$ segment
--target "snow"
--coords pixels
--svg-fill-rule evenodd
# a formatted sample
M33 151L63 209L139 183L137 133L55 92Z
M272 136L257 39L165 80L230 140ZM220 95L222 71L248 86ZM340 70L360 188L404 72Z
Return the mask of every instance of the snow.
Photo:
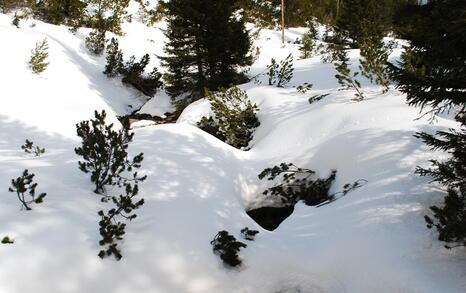
M139 121L135 128L135 140L129 149L132 154L144 152L142 172L149 177L140 187L145 204L137 213L139 217L128 225L126 238L121 244L123 260L99 259L98 210L108 208L94 193L87 175L78 170L74 149L79 143L75 130L75 124L92 116L94 110L106 109L109 121L117 124L116 115L123 115L143 105L142 112L160 116L172 108L164 91L148 102L133 90L102 74L106 58L90 56L82 43L88 30L80 29L76 36L65 28L30 20L21 22L21 29L10 26L11 16L0 14L0 33L3 42L0 48L0 78L3 82L0 91L0 182L4 183L4 195L0 197L0 237L7 235L15 240L14 245L0 245L0 293L36 292L246 292L466 292L466 255L464 249L446 250L433 231L426 229L423 216L429 213L428 207L441 201L441 190L412 173L416 165L427 165L430 158L443 158L443 154L430 152L413 134L417 131L433 131L457 126L449 117L440 117L437 123L429 124L427 117L417 120L419 109L407 106L403 95L392 87L386 95L363 79L362 84L368 98L362 102L352 102L352 91L339 91L332 64L323 64L318 56L299 61L298 45L288 44L281 48L279 31L262 30L256 45L262 46L260 59L251 67L250 75L262 73L272 57L282 60L291 52L295 57L295 76L288 87L281 89L268 86L264 75L258 77L259 83L252 82L241 86L258 106L261 125L255 133L251 151L244 152L231 147L193 126L203 116L211 114L208 101L201 100L189 106L175 124L151 126L151 122ZM369 180L365 186L326 206L314 208L298 204L294 213L274 232L264 231L246 215L245 209L265 204L261 194L267 183L258 180L257 174L265 168L283 162L290 162L313 169L324 177L333 169L339 170L332 190L340 190L345 183L361 179ZM119 38L126 57L151 53L153 65L158 65L163 46L162 24L149 29L134 20L124 25L125 36ZM245 226L261 232L240 254L245 264L238 270L227 269L213 253L209 243L218 231L225 229L238 238ZM11 178L16 178L26 168L35 173L39 191L48 193L43 204L34 206L31 212L22 211L14 195L6 191ZM45 36L49 41L50 65L46 72L38 76L31 73L27 66L30 50ZM45 156L34 158L19 149L26 138L47 149ZM313 83L313 90L303 95L293 88L305 82ZM293 41L305 31L301 28L287 30L287 39ZM309 105L308 96L330 92L325 99ZM359 54L355 50L350 56L355 60Z

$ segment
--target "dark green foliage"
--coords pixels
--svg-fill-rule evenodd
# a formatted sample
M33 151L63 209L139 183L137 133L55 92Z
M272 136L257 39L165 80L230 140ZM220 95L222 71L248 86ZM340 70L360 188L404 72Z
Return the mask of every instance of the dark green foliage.
M296 88L299 93L305 94L310 90L312 89L313 85L306 82L305 83L301 85Z
M271 60L271 64L267 66L268 84L270 85L274 85L276 82L277 77L279 68L279 65L273 57Z
M244 239L251 241L252 241L256 238L255 237L259 232L260 231L254 230L250 230L247 226L240 231Z
M352 73L349 67L350 64L347 50L341 46L336 47L335 55L336 59L334 62L335 69L339 73L334 76L337 78L338 82L342 87L343 90L351 89L355 90L354 101L361 101L365 98L361 88L361 83L355 78L358 76L359 72Z
M124 68L123 59L123 54L119 46L118 40L116 38L112 38L109 45L107 46L106 51L107 54L106 59L107 61L104 73L105 74L109 77L115 77L119 74L121 73Z
M47 22L58 25L63 24L74 26L78 26L82 23L85 16L85 9L87 5L84 1L76 0L45 0L37 3L34 9L37 17Z
M275 85L278 87L285 87L291 80L293 76L294 69L293 64L293 58L291 54L289 54L286 59L282 60L279 65L272 57L271 63L267 68L267 74L269 78L269 85Z
M25 151L27 153L32 154L36 157L40 157L41 155L45 153L45 148L41 148L38 146L34 146L33 142L26 139L25 144L21 146L21 149Z
M328 94L323 94L315 95L311 96L308 100L310 104L317 102L328 96L330 94L326 93Z
M438 132L434 135L423 133L419 133L415 136L421 139L432 149L445 151L451 155L450 159L442 162L435 160L431 160L432 165L429 169L417 167L416 173L422 176L430 176L437 182L444 186L447 192L443 205L431 207L433 218L426 216L426 221L429 228L435 227L439 233L439 239L448 243L447 247L462 246L466 245L466 98L466 76L465 72L466 50L464 18L466 20L466 2L459 0L432 0L423 5L416 5L409 7L410 16L406 23L406 29L401 30L402 36L410 41L410 45L405 51L402 57L402 62L390 66L399 89L407 95L408 104L415 106L430 107L429 113L436 114L445 110L459 111L455 118L461 125L459 129Z
M39 74L45 71L50 63L46 62L46 61L49 55L48 52L48 46L47 39L45 39L40 42L36 43L35 47L32 51L31 54L32 54L29 61L29 65L31 69L34 74Z
M433 177L435 182L438 182L446 187L448 193L444 200L443 207L432 206L431 209L434 214L434 219L428 216L425 216L426 221L429 228L435 227L439 233L439 240L451 243L455 246L466 246L466 111L457 115L457 120L462 123L461 130L450 129L448 132L441 131L436 133L436 136L425 133L419 133L415 136L421 139L432 149L445 151L452 155L449 160L442 162L435 160L431 160L432 167L427 169L418 167L416 173L422 176L428 176ZM445 247L452 247L448 245Z
M250 37L242 20L233 16L238 9L233 0L222 1L212 0L172 0L166 3L168 28L165 32L168 40L165 46L165 57L161 57L162 64L168 68L164 78L167 85L166 89L172 98L181 96L192 101L205 96L205 89L214 90L236 84L241 77L237 72L238 67L250 65L252 60L249 54L251 45Z
M433 206L430 208L434 214L434 219L428 216L424 216L429 229L435 227L439 233L439 240L449 243L453 243L453 245L446 245L445 248L450 248L458 246L466 246L466 184L463 184L458 190L454 189L448 189L448 194L444 199L443 207Z
M126 63L125 67L121 71L123 75L122 82L131 85L138 90L144 94L150 97L154 96L158 88L162 87L161 79L162 75L158 72L157 68L154 67L153 71L147 76L143 76L145 69L150 61L150 58L148 54L145 54L139 62L135 62L134 56Z
M410 40L411 46L407 48L402 57L402 62L398 64L392 64L393 77L397 81L399 89L407 95L408 103L414 106L432 106L440 111L451 106L464 105L466 98L465 94L466 76L465 71L466 53L466 44L465 40L466 30L464 23L466 16L466 2L461 0L429 1L428 5L416 6L412 9L411 29L405 32L403 37Z
M19 17L17 13L15 13L15 14L12 21L12 25L13 25L18 28L20 28L20 22L21 18Z
M224 263L232 267L240 266L242 262L239 258L238 253L242 247L246 249L247 245L239 241L237 241L235 237L231 235L225 230L218 232L218 233L210 243L213 245L213 249L214 253L218 254Z
M316 47L316 43L314 37L315 33L310 30L303 35L300 48L301 54L301 58L304 59L311 58L313 55L315 51Z
M77 134L82 140L82 146L75 149L76 154L82 157L84 161L79 161L79 169L86 173L91 173L91 182L95 183L95 188L94 192L98 194L107 195L105 185L116 185L121 186L133 182L137 183L146 179L146 176L139 177L137 172L134 172L131 179L124 177L125 173L130 172L141 167L141 163L143 160L143 153L138 154L133 159L128 158L128 147L133 138L134 134L125 127L118 131L113 131L113 124L106 125L105 121L106 115L105 111L99 113L95 110L95 119L81 122L77 126ZM104 197L104 200L108 198Z
M384 44L383 39L390 29L392 21L390 12L393 5L393 0L348 0L343 2L341 15L338 19L335 29L338 34L342 36L346 44L352 48L360 48L361 62L360 69L363 75L369 79L370 81L382 86L385 93L388 89L389 83L389 78L386 64L389 55L391 51L391 47ZM364 98L360 94L356 99L360 100ZM345 76L345 73L340 72L340 75Z
M251 103L245 91L235 87L226 90L214 93L209 91L207 97L211 104L212 110L214 114L214 121L217 122L219 130L219 135L216 137L224 137L226 143L238 148L247 148L253 135L254 129L260 125L256 115L258 108L256 105Z
M95 29L89 33L88 37L86 37L85 42L86 48L92 53L96 55L101 55L104 51L106 43L105 32L105 30L101 30Z
M11 186L7 191L16 193L18 198L22 205L22 208L25 208L27 210L31 210L29 205L32 203L41 204L47 193L42 193L36 196L36 189L38 184L33 182L33 177L34 179L35 174L31 173L26 169L21 176L16 179L11 179ZM26 199L26 193L30 198L31 199Z
M119 261L122 257L121 250L118 248L117 241L122 240L125 233L126 223L121 222L125 220L132 221L138 216L133 212L144 204L144 199L134 201L139 192L138 185L125 184L125 195L113 196L111 200L114 205L115 206L106 212L102 211L97 212L101 219L99 222L99 231L102 238L99 242L99 244L106 247L100 251L98 255L101 258L107 257L112 255Z
M100 32L100 34L110 31L116 34L121 35L121 24L123 20L126 15L126 9L129 4L129 0L86 0L88 3L91 11L88 23L89 26Z
M208 133L222 141L226 141L225 137L220 130L217 122L211 117L208 118L204 116L197 124L198 127L202 130Z
M2 244L13 244L14 242L15 241L7 236L6 236L2 238L1 243Z
M325 202L334 200L334 195L329 194L330 187L336 177L336 170L332 171L330 176L325 179L315 178L315 172L309 169L299 168L290 162L289 164L283 163L278 166L264 169L258 176L261 180L265 178L271 181L280 176L282 177L282 182L264 191L263 194L272 196L280 199L284 205L292 206L296 204L298 201L303 200L306 205L315 206Z

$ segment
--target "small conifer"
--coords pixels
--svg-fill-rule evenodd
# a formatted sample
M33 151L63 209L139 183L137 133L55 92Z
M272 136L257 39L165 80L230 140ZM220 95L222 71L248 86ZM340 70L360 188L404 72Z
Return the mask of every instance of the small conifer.
M32 54L29 61L29 65L31 69L34 74L39 74L45 71L50 63L46 62L46 61L49 55L48 50L48 44L47 39L45 39L40 42L36 43L35 47L32 51Z

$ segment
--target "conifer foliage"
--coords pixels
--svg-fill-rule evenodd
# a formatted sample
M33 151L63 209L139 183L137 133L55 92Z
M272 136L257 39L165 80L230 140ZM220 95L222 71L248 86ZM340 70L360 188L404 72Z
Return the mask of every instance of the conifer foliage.
M242 262L238 255L241 248L246 248L247 246L246 244L236 240L236 238L228 233L227 231L223 230L217 234L211 242L213 249L214 253L218 254L224 263L231 267L235 267L240 266Z
M42 148L34 144L33 142L26 139L25 144L21 146L21 150L22 148L26 153L31 154L32 154L36 157L39 157L45 153L45 148Z
M207 98L209 99L214 115L213 119L218 126L218 131L216 136L225 138L225 142L228 144L238 148L247 148L255 130L260 124L256 115L258 111L257 105L251 103L246 92L236 87L234 87L227 90L216 92L208 92Z
M38 195L36 195L36 189L38 185L34 180L35 174L31 173L26 169L23 172L21 176L15 179L11 179L11 187L8 188L9 192L16 193L18 199L21 203L23 208L27 210L31 210L30 204L34 203L38 204L42 203L47 193L41 193Z
M105 68L104 74L108 76L109 77L115 77L119 74L121 74L124 68L123 59L123 54L119 46L118 40L116 38L112 38L109 44L106 49L107 56L106 57L107 62Z
M48 50L48 44L47 39L44 39L40 42L36 43L35 48L32 50L32 54L29 61L29 65L31 69L34 74L39 74L43 72L48 68L46 67L50 64L47 61L48 55L49 57Z
M466 54L466 45L465 41L466 29L464 22L466 15L466 2L459 0L433 0L424 5L411 7L410 24L402 36L410 40L410 46L403 55L401 63L391 65L393 76L397 83L398 88L407 95L408 104L416 106L430 106L429 113L437 114L447 109L457 111L456 119L461 125L459 129L438 132L434 135L419 132L416 136L424 141L430 148L447 152L451 154L450 159L442 162L433 159L431 168L418 167L416 171L420 176L429 176L446 188L447 194L442 205L430 207L434 216L426 216L427 227L431 228L435 227L439 233L439 239L448 243L445 247L466 246L466 76L465 72Z
M269 85L276 85L276 87L284 87L290 82L293 77L294 72L293 61L293 57L290 53L287 57L278 64L274 58L271 59L271 64L267 68L267 73L269 81Z
M138 216L133 212L144 204L144 199L140 199L134 202L136 196L138 195L139 189L137 184L125 183L125 195L114 196L110 199L115 206L106 212L102 210L97 213L102 218L99 222L99 231L102 238L99 242L100 245L105 247L97 254L101 259L113 255L119 261L122 257L121 251L118 247L117 241L122 240L125 233L126 223L122 222L124 220L132 221Z
M95 186L94 192L105 196L102 200L108 200L107 196L106 185L114 185L123 186L131 182L137 183L146 179L146 176L139 176L136 169L140 168L143 160L143 153L138 154L134 158L129 159L127 150L133 138L134 134L125 127L118 131L113 130L113 124L106 125L105 119L106 115L105 111L99 113L95 110L95 119L81 122L77 126L77 134L82 140L82 145L75 149L76 154L82 157L83 161L79 161L79 169L85 173L91 173L91 181ZM133 172L131 178L125 177L127 173Z
M219 1L215 0L171 0L166 3L167 13L167 29L165 33L168 39L164 49L167 56L161 58L163 65L168 68L164 78L167 85L166 90L173 98L181 96L191 100L195 100L205 96L205 89L213 91L234 85L242 77L237 73L237 69L251 64L252 58L249 54L251 45L250 37L242 20L233 15L239 9L234 0Z

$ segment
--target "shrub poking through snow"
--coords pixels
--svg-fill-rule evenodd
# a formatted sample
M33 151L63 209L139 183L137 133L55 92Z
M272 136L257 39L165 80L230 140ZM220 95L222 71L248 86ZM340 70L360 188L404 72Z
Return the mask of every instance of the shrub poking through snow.
M264 169L258 176L261 180L265 178L271 181L281 176L281 182L263 192L263 194L279 198L285 206L294 206L298 201L302 200L306 205L313 206L319 206L336 200L338 195L344 196L349 192L362 186L366 181L361 179L351 184L345 184L342 191L331 194L330 189L336 177L337 171L333 170L329 176L323 179L319 178L315 178L315 172L309 169L304 168L300 168L291 163L281 163L280 165Z
M280 64L277 64L276 60L272 58L271 63L267 68L267 74L269 78L269 85L275 85L278 87L285 87L291 80L293 76L294 69L293 64L293 59L292 54L289 54L286 59L281 61Z
M236 240L236 238L228 233L227 231L223 230L218 233L210 243L212 244L214 253L218 254L223 262L229 266L234 267L241 265L242 262L238 255L241 248L246 248L247 246L246 244Z
M254 230L250 230L247 226L240 231L243 238L249 241L253 241L255 238L255 237L259 232L260 231Z
M17 13L15 13L12 21L12 25L13 25L18 28L20 28L20 22L21 18L20 17Z
M351 89L355 90L355 94L353 100L356 101L361 101L365 98L361 88L361 84L356 78L359 74L359 72L351 73L351 69L349 67L349 59L348 54L346 50L342 48L336 50L336 59L334 62L335 69L337 70L338 74L334 75L337 79L339 84L342 86L342 90L346 90Z
M16 193L18 198L22 205L21 209L25 208L27 210L31 210L29 205L33 203L39 204L42 203L47 193L42 193L36 196L36 189L38 184L33 181L35 174L31 173L26 169L21 176L16 179L11 179L11 187L8 188L9 192ZM31 199L27 199L28 196Z
M14 240L10 238L8 237L10 236L6 236L2 238L1 243L4 244L13 244L14 242Z
M41 155L45 153L45 148L41 148L38 146L34 146L34 144L33 142L26 139L25 144L21 146L21 150L22 149L27 153L32 154L36 157L40 157Z
M308 101L311 104L317 102L328 96L330 94L326 93L328 94L324 94L314 95L309 98Z
M162 75L158 71L155 66L152 71L149 75L145 76L143 75L146 68L150 61L150 56L146 53L139 62L135 62L135 58L133 55L130 59L126 64L123 70L122 69L123 77L122 82L131 85L138 90L144 94L150 97L154 96L159 88L161 88L163 84L161 80Z
M43 39L41 42L36 43L35 48L31 51L32 54L29 61L29 65L31 69L34 74L39 74L45 71L50 63L46 62L46 61L49 55L48 52L48 44L47 39Z
M301 52L301 56L299 56L303 59L311 58L313 55L316 49L316 43L314 39L315 32L309 31L303 35L301 42L300 50Z
M105 33L106 34L105 30L99 29L93 29L89 34L87 38L86 36L85 43L86 47L92 54L96 55L100 55L104 52L106 43Z
M100 251L98 255L101 259L112 255L119 261L122 257L121 251L118 247L117 241L122 240L125 233L126 223L121 222L125 220L132 221L138 216L133 212L144 204L144 199L140 199L135 202L135 197L138 195L139 189L137 184L125 183L125 195L113 196L111 200L114 205L111 209L106 212L102 210L97 213L102 218L99 222L99 231L102 238L99 242L100 245L106 247Z
M219 128L218 123L211 117L208 118L204 116L197 124L198 128L208 133L222 141L226 141L225 137L221 132Z
M107 55L106 58L107 62L105 68L104 74L105 74L109 77L115 77L122 72L123 68L124 68L123 59L123 54L119 46L118 40L116 38L112 38L109 45L107 46L106 51Z
M138 154L134 158L129 159L127 150L133 138L134 134L129 132L128 128L124 127L118 131L113 130L113 124L106 125L105 121L106 115L105 111L99 113L95 110L95 119L81 122L77 126L77 134L82 140L82 145L74 150L79 155L83 158L83 161L79 161L79 169L86 173L91 173L91 182L95 183L95 188L94 192L105 196L103 200L107 199L106 185L115 185L122 186L131 182L137 183L146 179L146 176L139 176L136 170L132 175L132 178L125 177L125 174L141 167L141 163L143 160L143 153Z
M298 201L303 200L306 205L316 206L322 203L333 199L331 194L329 192L331 185L336 177L336 170L332 171L330 176L325 179L315 178L315 172L309 169L300 168L291 163L283 163L278 166L267 168L261 172L258 176L261 180L267 177L267 180L271 181L280 176L282 177L282 182L264 191L263 194L277 197L286 205L295 205Z
M312 89L313 85L314 84L310 84L306 82L305 83L301 85L296 87L297 91L300 93L305 94Z
M214 114L213 120L217 123L219 131L217 133L217 137L224 137L227 144L235 147L244 149L248 147L249 143L252 139L254 131L260 124L256 115L258 109L257 105L251 103L246 92L236 87L234 87L227 90L216 92L208 92L207 97L211 104L212 110ZM204 120L204 126L206 122L213 123L208 121ZM215 128L212 124L211 126Z

